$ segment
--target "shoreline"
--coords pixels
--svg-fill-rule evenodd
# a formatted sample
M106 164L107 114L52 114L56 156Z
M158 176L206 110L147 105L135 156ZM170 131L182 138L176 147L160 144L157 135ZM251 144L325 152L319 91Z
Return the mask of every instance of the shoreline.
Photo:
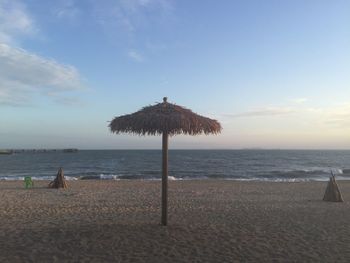
M330 177L322 179L277 179L273 180L267 179L245 179L223 178L175 178L169 175L168 181L174 182L189 181L187 182L196 181L209 181L216 182L214 181L235 182L242 183L246 182L259 183L311 183L316 182L323 183L328 182ZM135 182L139 181L146 182L159 182L163 179L159 178L153 178L149 179L139 178L132 179L126 178L99 178L101 179L95 178L79 178L75 177L65 176L66 182L83 181L87 182L90 181L98 182L100 181L111 182L115 181L116 182L130 181L131 182L135 181ZM24 176L23 179L14 178L16 179L9 179L12 177L4 177L7 179L0 178L0 184L3 182L24 182ZM57 177L53 175L51 179L34 177L32 176L32 180L38 182L45 182L49 183ZM336 176L336 181L343 182L350 182L350 177L345 179L344 177L340 176Z
M47 189L48 181L36 181L33 189L24 189L23 181L0 181L0 245L5 253L0 253L0 261L7 262L31 260L35 262L52 261L146 262L220 262L245 261L255 262L288 261L299 262L306 261L347 262L350 257L349 245L350 241L350 181L337 181L344 199L344 203L333 203L321 201L328 182L244 182L213 179L209 180L191 180L169 181L169 225L165 227L160 226L160 181L118 180L88 180L68 181L68 189Z

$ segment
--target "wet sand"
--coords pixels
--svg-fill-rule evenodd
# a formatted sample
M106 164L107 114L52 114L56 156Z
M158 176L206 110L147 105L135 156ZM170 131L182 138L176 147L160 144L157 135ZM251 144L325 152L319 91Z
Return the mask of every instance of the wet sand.
M0 181L0 262L350 262L350 181L338 181L345 203L321 202L327 182L278 183L258 182L245 182L210 180L194 181L169 181L169 223L167 227L160 226L160 181L68 181L69 189L64 190L46 189L48 182L36 180L34 189L24 189L23 182Z

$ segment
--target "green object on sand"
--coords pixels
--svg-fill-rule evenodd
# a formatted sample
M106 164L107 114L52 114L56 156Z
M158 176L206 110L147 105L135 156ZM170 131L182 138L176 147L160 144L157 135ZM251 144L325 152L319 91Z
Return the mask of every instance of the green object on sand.
M31 177L30 176L26 176L25 178L24 176L25 188L27 189L33 187L34 184Z

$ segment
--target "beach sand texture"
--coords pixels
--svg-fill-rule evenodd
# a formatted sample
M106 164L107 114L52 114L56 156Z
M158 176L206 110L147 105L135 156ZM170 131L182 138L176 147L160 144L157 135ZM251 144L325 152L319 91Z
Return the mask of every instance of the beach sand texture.
M181 181L169 181L169 223L167 227L160 226L160 204L161 182L132 180L114 181L95 181L68 181L68 189L60 190L46 188L48 182L36 180L34 189L24 189L24 182L0 181L0 262L350 262L350 181L338 181L345 203L334 203L322 201L327 182L274 183L264 182L246 182L211 180Z

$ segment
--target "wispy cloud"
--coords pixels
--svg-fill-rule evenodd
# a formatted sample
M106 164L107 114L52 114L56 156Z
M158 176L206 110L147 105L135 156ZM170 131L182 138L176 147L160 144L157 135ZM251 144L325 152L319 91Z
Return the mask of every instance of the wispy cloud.
M18 41L23 37L29 36L34 36L39 30L33 18L29 13L25 5L20 0L0 0L0 105L18 106L29 105L32 103L32 99L38 95L50 97L53 101L66 104L69 99L66 95L65 99L57 95L53 99L52 94L64 94L62 92L81 89L83 86L78 70L74 67L69 65L65 65L54 60L40 56L19 47L21 41ZM71 1L66 1L68 5Z
M298 104L302 104L307 102L309 100L306 98L298 98L290 100L292 102Z
M66 19L74 19L78 17L80 15L81 11L76 5L74 0L62 0L60 3L60 5L54 9L54 15L59 18Z
M147 24L150 23L150 20L156 17L167 17L171 12L173 5L171 0L118 0L116 1L108 0L101 3L100 1L95 3L93 1L94 7L95 18L98 23L106 27L113 28L117 27L130 33L137 31L138 28ZM146 14L152 10L154 15L150 16Z
M350 130L350 102L345 104L333 105L322 107L308 107L299 105L295 105L290 107L269 107L233 114L222 114L224 120L228 121L240 119L244 122L246 118L260 118L260 120L255 119L259 123L268 123L272 126L281 128L285 127L287 123L293 123L295 127L303 127L303 129L310 129L324 131L339 131ZM283 115L283 119L266 119L269 117L279 117Z
M26 6L20 2L15 0L0 0L0 43L16 43L15 39L21 36L26 35L31 35L37 33L37 28L33 20L26 10Z
M169 0L119 0L119 4L123 9L134 13L139 11L140 9L145 8L154 8L159 9L162 11L169 11L172 7L172 2Z
M142 62L144 61L144 57L138 52L135 50L129 50L127 54L129 58L137 62Z
M86 103L84 102L79 98L78 97L66 96L55 93L51 93L50 95L53 100L54 101L59 104L67 106L70 106L77 107L75 106L82 107L86 106Z
M341 128L349 128L350 130L350 103L340 106L336 107L323 110L324 111L319 110L319 111L324 117L324 123L331 126Z
M69 91L81 89L83 86L77 69L69 65L61 64L54 60L41 57L22 49L12 47L6 44L0 44L0 105L9 105L18 106L28 104L30 101L31 96L39 94L49 96L50 93L59 93L65 91Z
M106 0L102 1L89 1L92 5L93 20L102 27L106 35L113 38L116 37L126 46L125 54L132 60L136 62L142 62L146 60L144 54L158 52L166 50L168 46L161 43L153 43L147 37L147 40L143 39L143 33L149 29L153 29L154 26L164 25L173 18L174 0ZM136 41L138 50L134 50Z
M291 114L296 112L296 110L292 108L286 107L267 107L265 108L259 109L245 112L234 114L225 114L226 117L236 118L243 117L261 117L278 116Z

